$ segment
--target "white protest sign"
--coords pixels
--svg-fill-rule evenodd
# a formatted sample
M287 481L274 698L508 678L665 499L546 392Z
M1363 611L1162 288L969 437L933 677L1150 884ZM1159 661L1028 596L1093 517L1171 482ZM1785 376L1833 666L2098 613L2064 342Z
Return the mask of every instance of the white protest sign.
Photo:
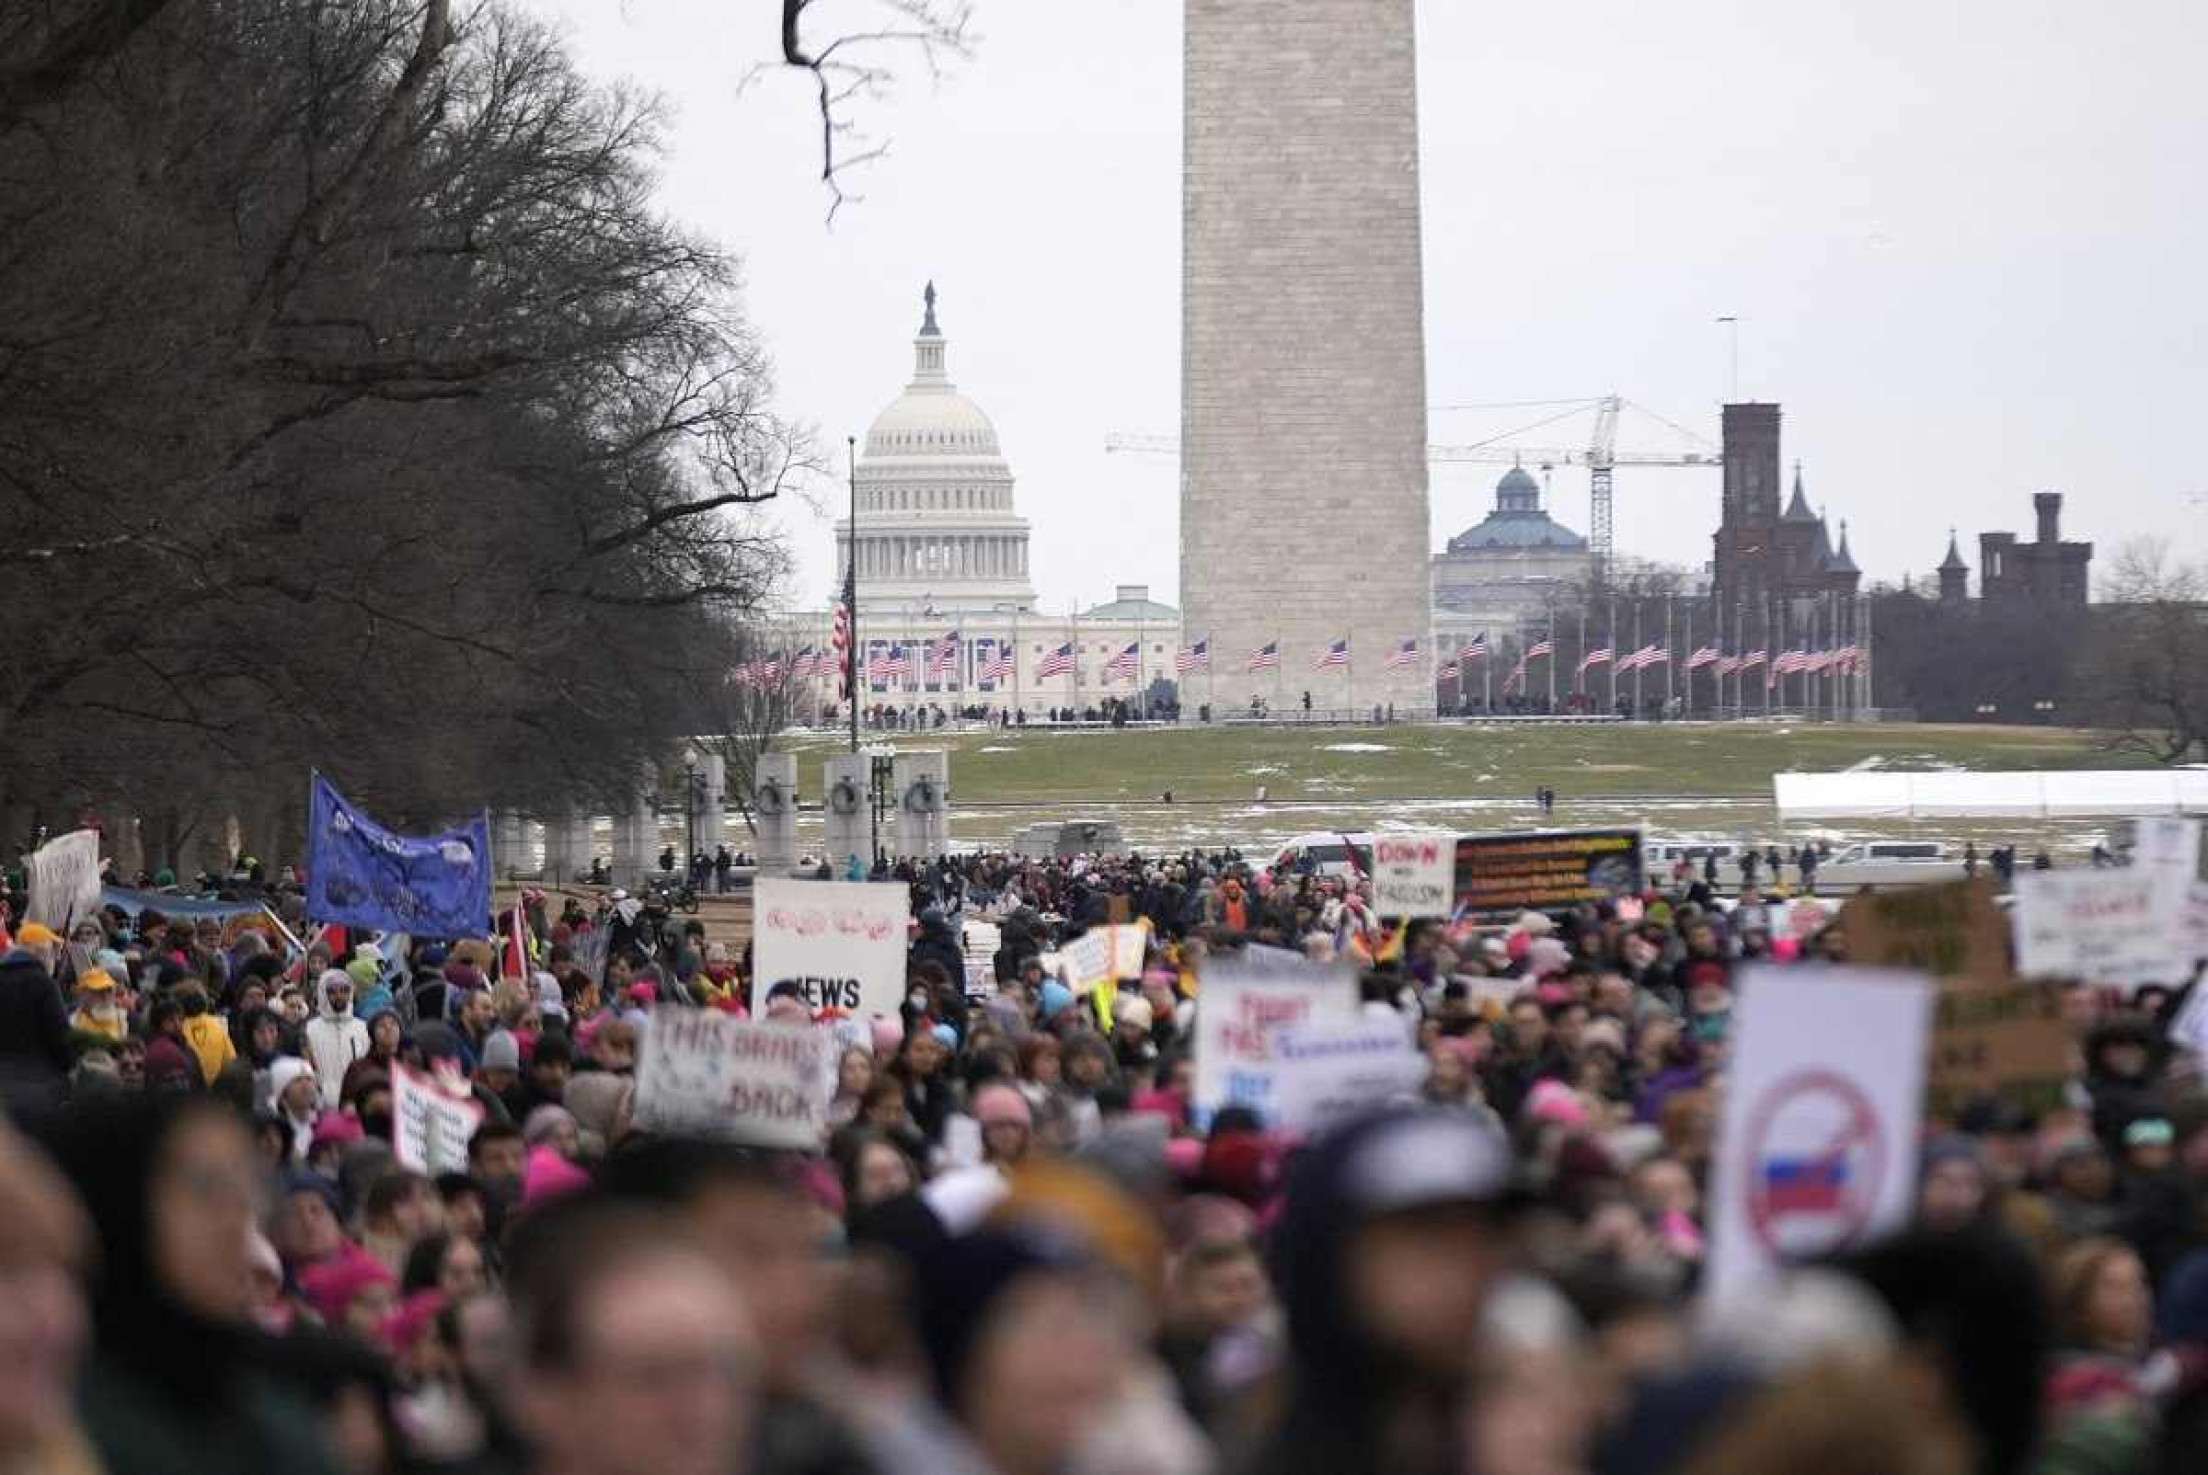
M896 1017L905 990L909 891L902 883L829 882L760 877L755 883L753 920L754 978L750 1008L760 1014L768 993L778 982L796 982L812 1011Z
M1917 1143L1935 989L1930 979L1914 973L1866 968L1778 968L1759 966L1742 969L1733 1019L1734 1053L1713 1165L1708 1289L1714 1303L1729 1303L1755 1290L1785 1264L1846 1251L1906 1222L1915 1196Z
M753 1023L716 1010L677 1009L656 1010L640 1042L633 1120L643 1129L668 1133L709 1135L760 1146L816 1150L822 1143L827 1108L834 1091L833 1033L810 1026Z
M1417 1093L1427 1069L1403 1020L1358 1019L1279 1027L1271 1035L1275 1097L1272 1124L1292 1132L1316 1133L1365 1109Z
M1295 957L1254 959L1247 956L1207 960L1196 1018L1194 1107L1203 1120L1227 1104L1252 1107L1269 1117L1278 1110L1273 1036L1279 1028L1354 1019L1357 1007L1356 977L1350 968L1306 962Z
M2072 979L2137 986L2150 983L2180 984L2191 973L2191 958L2179 939L2182 895L2163 868L2137 865L2123 868L2061 871L2022 871L2015 876L2012 922L2019 976Z
M436 1078L394 1064L391 1076L394 1156L402 1168L431 1175L469 1169L468 1145L483 1116L483 1107L469 1096L451 1094Z
M1070 986L1079 991L1105 981L1140 978L1149 935L1147 924L1139 923L1096 926L1066 945L1060 955Z
M2150 869L2160 874L2169 889L2184 965L2208 954L2208 824L2196 817L2158 816L2136 820L2133 867ZM2173 982L2182 982L2187 966Z
M98 910L101 888L99 872L99 832L89 829L81 829L56 837L25 858L29 899L24 921L41 923L65 936L73 921Z
M1372 870L1373 910L1382 917L1425 918L1449 916L1453 909L1455 851L1455 836L1442 832L1420 832L1404 834L1379 834L1374 837Z

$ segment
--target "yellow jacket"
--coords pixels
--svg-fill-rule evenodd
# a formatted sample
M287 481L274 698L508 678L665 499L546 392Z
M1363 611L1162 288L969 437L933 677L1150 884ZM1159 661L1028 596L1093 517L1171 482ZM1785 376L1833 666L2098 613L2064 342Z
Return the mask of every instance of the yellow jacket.
M205 1083L211 1086L227 1064L235 1058L236 1052L222 1017L209 1013L183 1018L182 1023L183 1037L198 1059Z

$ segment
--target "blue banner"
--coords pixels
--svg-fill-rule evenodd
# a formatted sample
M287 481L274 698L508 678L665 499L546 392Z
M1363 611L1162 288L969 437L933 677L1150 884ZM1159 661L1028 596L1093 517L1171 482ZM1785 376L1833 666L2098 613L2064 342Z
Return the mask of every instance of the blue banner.
M313 775L309 817L307 915L314 920L433 938L488 936L491 920L491 860L487 811L462 828L427 837L400 836L378 824L346 800L323 775Z

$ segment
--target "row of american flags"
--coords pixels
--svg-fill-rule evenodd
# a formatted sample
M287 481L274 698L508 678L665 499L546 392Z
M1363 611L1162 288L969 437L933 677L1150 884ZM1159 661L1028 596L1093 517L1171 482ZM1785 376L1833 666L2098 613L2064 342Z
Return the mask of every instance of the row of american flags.
M1732 655L1718 646L1700 645L1685 658L1682 669L1689 673L1710 667L1719 679L1762 668L1771 682L1787 675L1854 675L1863 667L1864 651L1853 644L1829 649L1752 650ZM877 685L914 677L940 680L958 673L962 637L955 630L938 639L894 643L873 653L865 664L865 678ZM843 661L837 651L806 646L793 654L779 653L741 664L735 673L738 684L758 687L836 677ZM1663 644L1651 643L1621 655L1610 645L1587 649L1576 666L1580 680L1596 668L1607 667L1620 675L1670 664L1674 654ZM982 683L1012 679L1016 657L1009 644L988 645L977 663L974 679ZM1114 652L1101 669L1105 682L1136 681L1141 665L1139 640ZM1077 661L1074 643L1066 641L1044 654L1033 671L1038 681L1071 674ZM1213 670L1210 638L1177 648L1174 671L1181 676ZM1504 683L1506 692L1523 682L1530 662L1555 656L1554 640L1543 639L1527 645ZM1311 667L1315 670L1345 668L1351 665L1351 641L1345 636L1317 649ZM1281 641L1273 640L1251 650L1244 663L1245 672L1277 671L1282 668ZM1388 671L1419 665L1423 643L1409 637L1391 647L1382 663ZM1454 663L1463 666L1487 660L1492 650L1484 630L1457 651Z

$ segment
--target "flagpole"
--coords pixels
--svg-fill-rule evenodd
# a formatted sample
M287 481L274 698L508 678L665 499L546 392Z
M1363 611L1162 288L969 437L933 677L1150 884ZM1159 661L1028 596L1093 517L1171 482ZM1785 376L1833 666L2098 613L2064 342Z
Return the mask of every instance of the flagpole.
M1642 600L1637 594L1632 602L1635 620L1634 635L1633 708L1636 721L1644 714L1642 673L1645 665L1639 658L1644 647L1642 641Z
M1610 714L1615 715L1617 704L1617 633L1615 595L1609 598L1609 625L1608 648L1611 656L1607 663L1608 689L1608 707Z
M1493 700L1492 671L1494 656L1493 650L1489 650L1483 657L1483 717L1491 717L1493 713Z
M1578 661L1575 665L1574 695L1582 695L1587 649L1586 622L1586 606L1583 601L1580 612L1579 649Z
M1671 649L1672 633L1673 595L1666 592L1664 648L1667 658L1665 662L1666 682L1665 709L1668 717L1674 696L1674 672L1675 658ZM1687 654L1691 658L1691 649Z
M1696 654L1692 630L1692 605L1691 598L1685 613L1684 638L1680 644L1687 650L1687 658L1690 663ZM1681 714L1691 718L1693 711L1693 685L1694 673L1691 667L1684 674L1684 700ZM1667 644L1670 605L1667 597Z
M1285 702L1284 682L1285 678L1285 640L1276 634L1273 644L1275 657L1273 664L1276 680L1276 706L1282 706Z

